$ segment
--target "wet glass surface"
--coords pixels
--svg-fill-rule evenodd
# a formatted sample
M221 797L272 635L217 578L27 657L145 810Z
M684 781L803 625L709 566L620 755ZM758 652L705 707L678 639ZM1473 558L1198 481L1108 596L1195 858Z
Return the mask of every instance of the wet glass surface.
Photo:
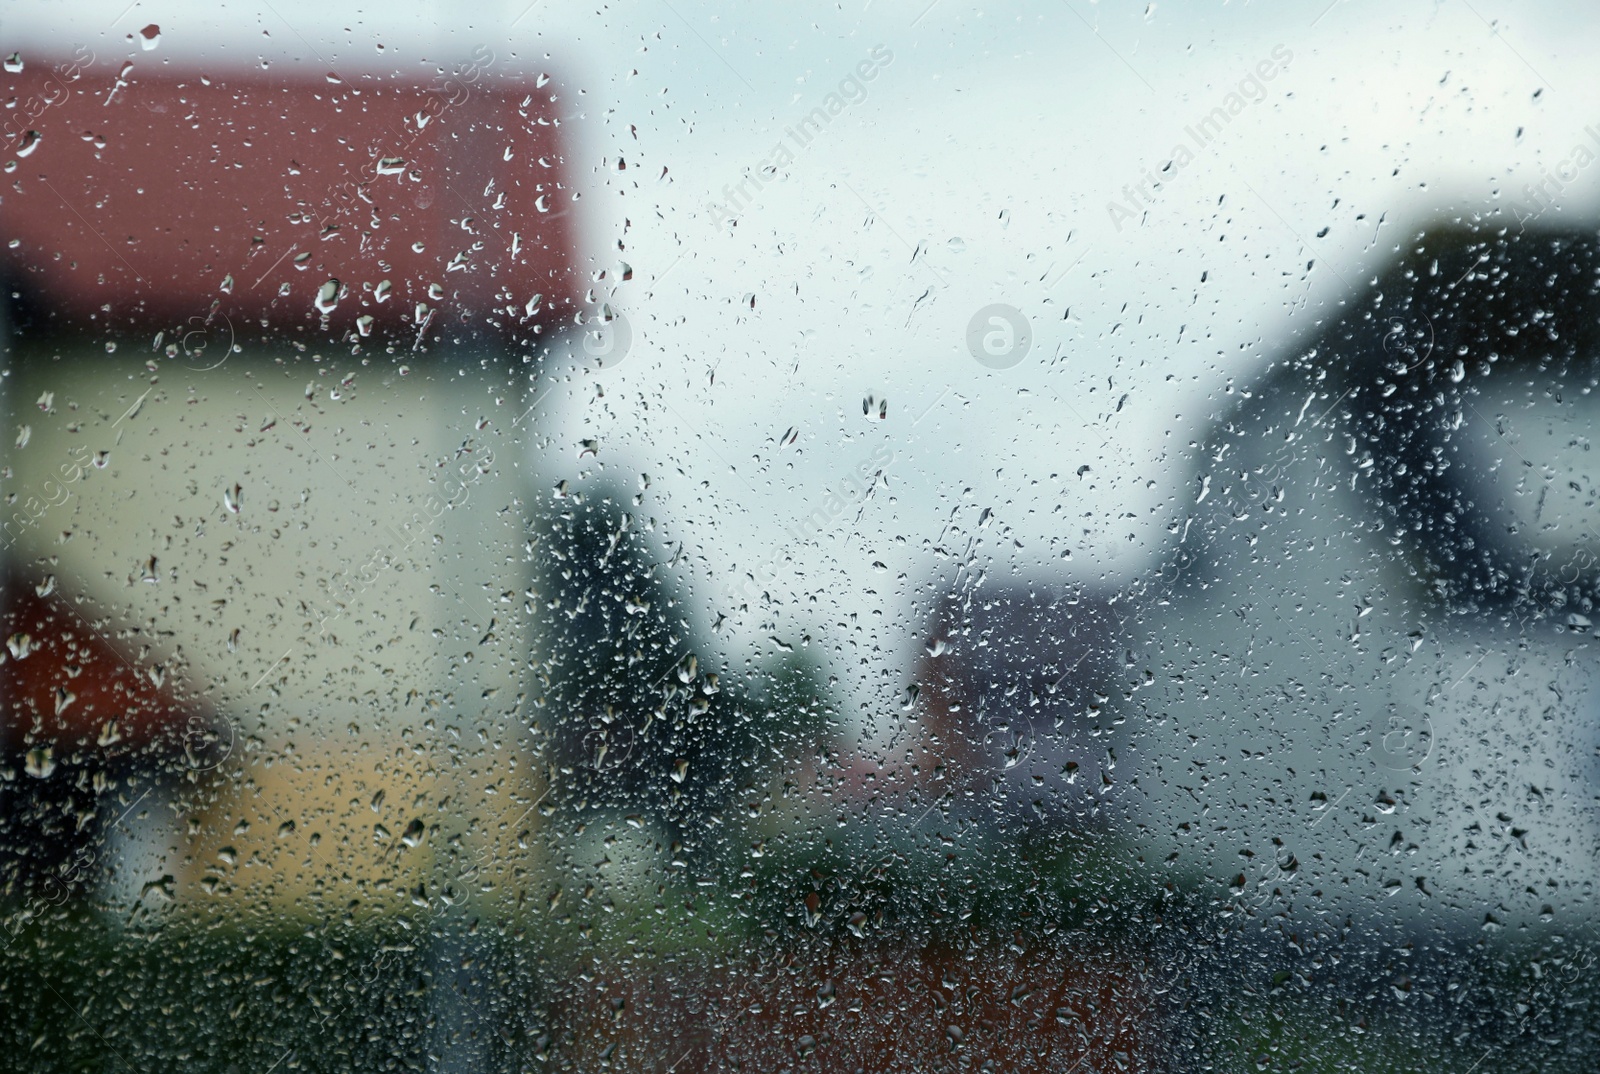
M235 9L6 6L0 468L0 1067L10 1070L519 1070L1590 1071L1598 1054L1596 613L1600 288L1592 14L1573 6L1042 4L989 12L924 1L824 9L689 6L332 12L312 3Z

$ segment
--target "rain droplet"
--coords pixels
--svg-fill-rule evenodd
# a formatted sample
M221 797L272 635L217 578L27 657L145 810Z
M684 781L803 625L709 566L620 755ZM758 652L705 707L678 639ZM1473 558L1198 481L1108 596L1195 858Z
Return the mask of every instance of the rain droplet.
M677 669L677 676L681 683L687 684L693 681L697 673L697 657L690 653L679 665Z
M142 51L153 51L160 43L160 27L156 24L152 23L143 28L140 32L140 43Z
M36 746L28 751L26 755L25 768L27 774L36 778L46 778L53 773L56 767L53 756L53 748L48 746Z
M223 500L225 508L231 513L238 514L241 508L242 496L242 488L236 483L230 488L225 488L223 492Z
M405 846L414 848L420 845L423 841L425 833L425 826L421 819L417 818L410 822L401 837L401 841Z
M337 279L329 278L319 289L314 302L316 309L325 316L330 313L336 308L339 295L340 285Z

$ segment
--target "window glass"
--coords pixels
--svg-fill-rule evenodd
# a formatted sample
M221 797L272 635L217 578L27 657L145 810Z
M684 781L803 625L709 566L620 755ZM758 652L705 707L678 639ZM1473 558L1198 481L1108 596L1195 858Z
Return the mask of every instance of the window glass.
M547 3L339 10L302 3L10 6L5 13L0 272L0 1067L18 1070L956 1070L1594 1070L1600 769L1595 660L1600 265L1590 85L1600 32L1580 6L1113 5L1063 0L986 11L929 1L827 7L668 3L599 9Z

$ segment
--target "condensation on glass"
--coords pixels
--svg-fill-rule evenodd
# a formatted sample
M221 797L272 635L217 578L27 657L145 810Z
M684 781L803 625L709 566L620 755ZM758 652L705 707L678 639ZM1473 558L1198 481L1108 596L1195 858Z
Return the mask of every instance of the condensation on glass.
M1598 711L1592 635L1600 564L1592 431L1600 414L1600 244L1582 179L1600 146L1576 118L1592 18L1535 4L1516 44L1442 8L1379 39L1408 58L1392 70L1344 4L1240 15L1084 5L981 15L938 6L854 12L388 13L381 28L304 7L241 29L190 5L157 25L126 11L79 47L59 11L27 15L5 53L0 486L0 1051L5 1069L850 1070L1593 1070Z

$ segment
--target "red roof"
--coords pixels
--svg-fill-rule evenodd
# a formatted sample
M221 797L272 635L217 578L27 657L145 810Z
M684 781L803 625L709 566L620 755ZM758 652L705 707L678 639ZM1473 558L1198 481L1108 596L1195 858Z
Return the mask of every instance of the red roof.
M184 330L216 309L241 329L310 327L339 337L366 327L377 339L415 337L419 303L430 335L452 320L518 342L571 311L575 298L572 191L566 182L556 82L503 80L485 48L447 75L423 83L394 76L283 75L274 70L176 70L150 62L26 56L23 71L4 73L6 182L0 191L7 282L36 312L74 328Z
M205 699L193 696L185 684L186 670L179 661L164 675L162 663L136 664L125 651L105 639L103 622L98 628L90 621L101 614L91 609L79 610L72 598L59 594L39 595L39 585L17 573L7 573L0 581L6 600L0 619L6 646L0 653L0 684L6 700L6 718L0 721L0 745L51 744L68 749L95 746L118 753L145 748L166 738L169 745L182 738L200 754L212 747L205 739L215 731L211 707ZM135 637L129 652L150 639Z

